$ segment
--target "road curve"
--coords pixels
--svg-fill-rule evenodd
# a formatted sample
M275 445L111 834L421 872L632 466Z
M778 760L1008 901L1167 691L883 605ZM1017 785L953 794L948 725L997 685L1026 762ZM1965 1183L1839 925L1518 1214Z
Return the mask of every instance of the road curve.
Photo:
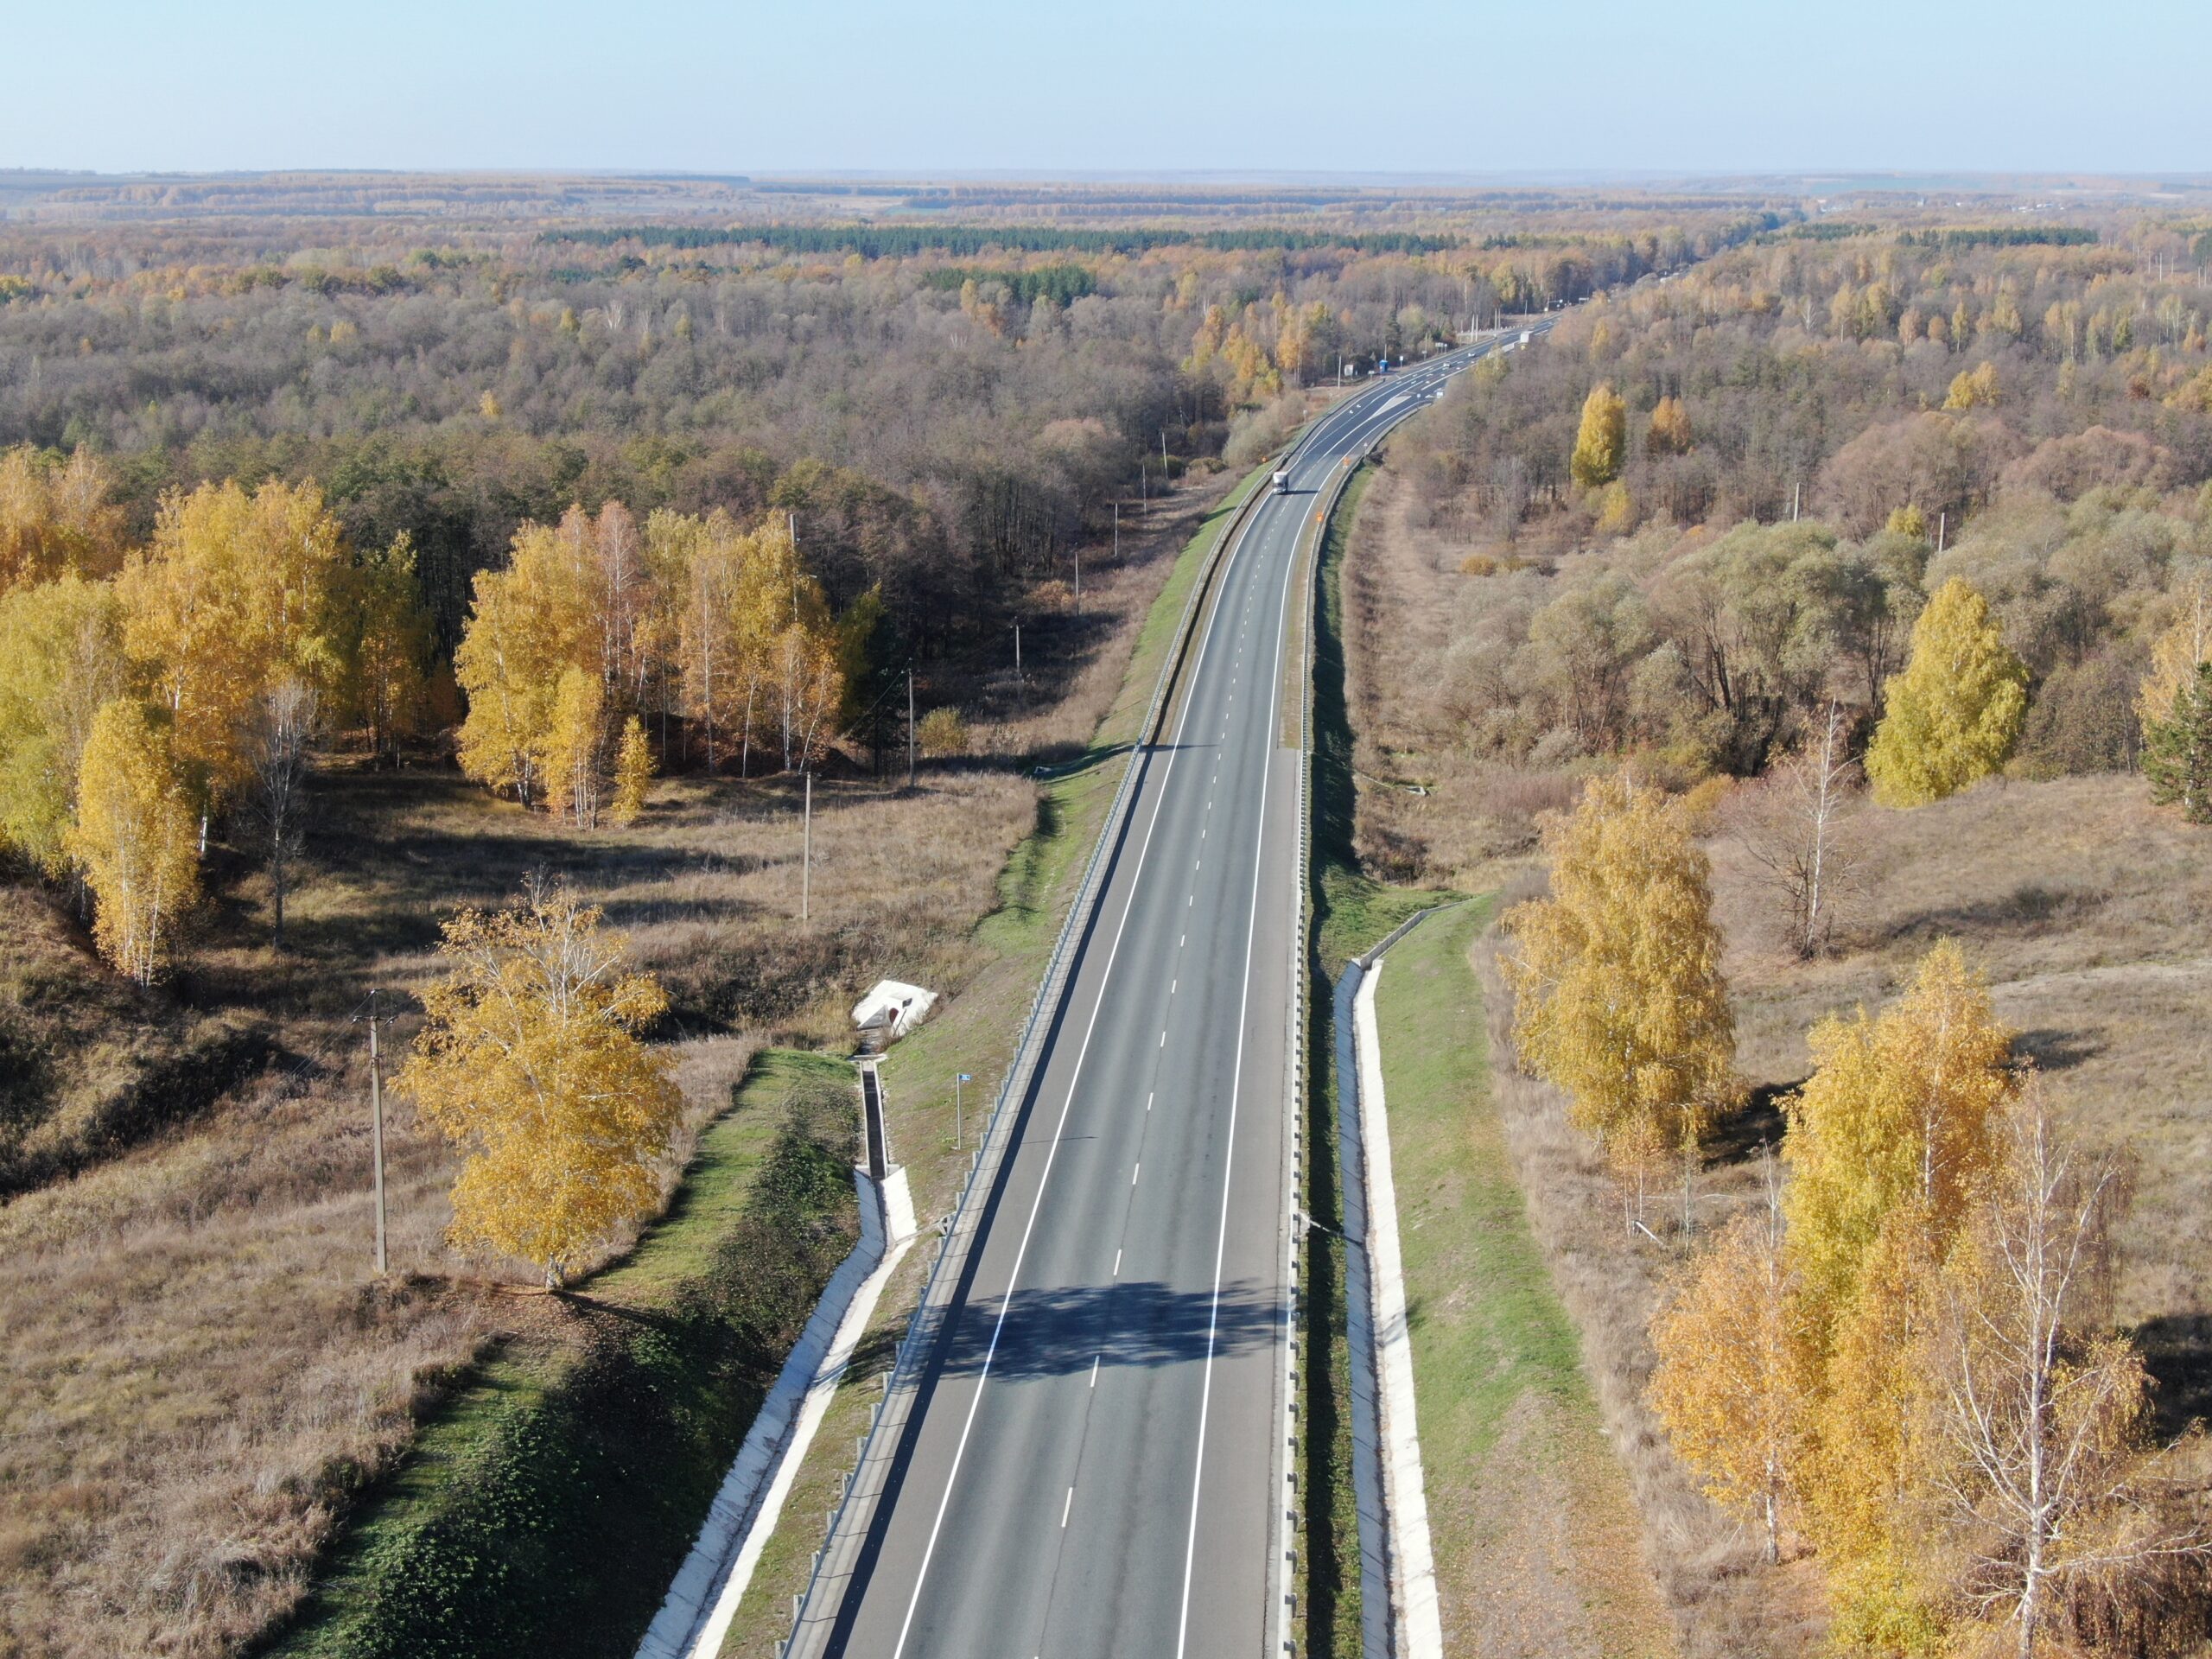
M842 1541L853 1563L842 1600L810 1649L866 1659L1088 1659L1261 1656L1269 1649L1281 1584L1276 1543L1284 1480L1281 1387L1287 1266L1290 962L1298 895L1299 753L1281 743L1286 621L1297 541L1341 462L1432 399L1489 341L1382 378L1321 416L1292 454L1290 493L1260 503L1226 556L1166 742L1141 753L1125 830L1019 1116L960 1286L863 1536Z

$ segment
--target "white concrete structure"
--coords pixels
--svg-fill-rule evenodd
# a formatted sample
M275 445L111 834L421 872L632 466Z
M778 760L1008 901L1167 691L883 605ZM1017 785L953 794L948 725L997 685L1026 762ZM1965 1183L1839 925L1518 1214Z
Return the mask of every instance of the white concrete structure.
M1443 1659L1440 1614L1415 1415L1413 1367L1375 999L1384 964L1378 957L1367 969L1356 998L1356 1043L1359 1065L1358 1090L1367 1188L1366 1242L1372 1300L1384 1481L1390 1518L1390 1569L1398 1659Z
M836 1271L762 1407L710 1508L706 1522L636 1654L640 1659L715 1659L800 1465L893 1270L914 1240L916 1224L906 1171L893 1167L880 1185L855 1169L862 1236Z
M890 980L879 981L855 1006L851 1014L855 1024L864 1030L883 1027L888 1041L902 1038L925 1020L938 1000L938 994L920 987Z

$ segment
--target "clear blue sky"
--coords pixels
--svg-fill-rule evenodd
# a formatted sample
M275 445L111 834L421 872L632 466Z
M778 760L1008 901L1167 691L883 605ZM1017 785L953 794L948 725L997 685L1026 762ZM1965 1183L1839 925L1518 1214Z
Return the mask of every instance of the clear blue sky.
M2212 59L2212 8L2201 0L2145 0L2101 8L2050 0L1655 0L1506 5L1433 0L1122 6L1039 0L726 0L718 5L667 0L442 0L334 6L298 0L0 0L0 165L190 170L283 167L1121 171L1220 168L1456 173L1565 169L1727 171L1821 168L2212 171L2203 75Z

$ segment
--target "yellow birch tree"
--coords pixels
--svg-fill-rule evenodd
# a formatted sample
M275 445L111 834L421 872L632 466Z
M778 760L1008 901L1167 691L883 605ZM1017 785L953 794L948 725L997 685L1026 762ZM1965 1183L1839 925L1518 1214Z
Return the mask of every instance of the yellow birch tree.
M177 918L198 899L194 816L162 733L135 701L118 699L103 705L95 717L82 756L78 791L78 819L68 837L69 852L80 866L96 901L94 938L102 953L115 968L144 985L156 980L170 951Z
M1577 436L1570 459L1570 472L1574 482L1585 488L1596 488L1611 483L1618 477L1625 459L1626 417L1624 403L1610 384L1600 383L1589 392L1583 407Z
M1767 1560L1777 1561L1784 1505L1792 1497L1800 1449L1806 1434L1807 1357L1777 1194L1772 1191L1764 1211L1738 1217L1692 1264L1651 1331L1658 1362L1648 1393L1677 1453L1697 1472L1707 1494L1725 1508L1757 1520L1764 1530Z
M1573 1121L1600 1139L1616 1159L1652 1147L1694 1146L1718 1106L1734 1096L1733 1032L1718 930L1712 920L1708 861L1694 844L1681 803L1624 774L1590 781L1574 813L1548 824L1543 839L1550 866L1551 898L1516 906L1503 924L1516 944L1504 963L1516 998L1515 1042L1523 1064L1567 1092Z
M346 560L340 530L315 485L271 481L250 493L234 482L211 484L162 501L151 547L126 561L117 583L125 617L125 646L168 712L176 757L189 776L219 801L246 784L251 767L241 740L266 691L287 677L321 689L338 679L338 596Z
M635 822L643 811L654 772L653 759L642 723L634 715L626 718L614 764L613 787L609 812L616 824L626 826Z
M126 693L120 613L111 584L68 575L0 592L0 839L54 878L65 874L82 756L100 708Z
M466 910L445 925L441 951L448 973L425 995L426 1021L397 1083L435 1128L467 1153L454 1192L450 1241L459 1249L494 1250L534 1265L549 1288L558 1288L570 1270L652 1210L661 1198L658 1169L680 1121L683 1104L666 1055L640 1042L638 1033L665 1009L666 996L650 975L623 971L626 944L567 887L532 883L521 903L496 913Z
M572 666L561 672L549 722L536 741L536 767L548 791L548 807L567 816L578 829L596 827L606 752L606 688L596 670Z

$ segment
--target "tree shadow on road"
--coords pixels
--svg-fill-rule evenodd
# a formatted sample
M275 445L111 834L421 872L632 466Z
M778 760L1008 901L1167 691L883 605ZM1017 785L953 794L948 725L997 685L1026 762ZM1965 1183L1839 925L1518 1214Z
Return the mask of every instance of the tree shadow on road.
M1258 1348L1273 1340L1281 1325L1281 1305L1274 1295L1248 1284L1224 1286L1217 1309L1211 1292L1174 1289L1156 1281L1130 1281L1112 1285L1017 1292L1008 1305L995 1298L965 1306L950 1338L939 1375L970 1377L982 1372L987 1358L994 1379L1014 1380L1090 1372L1095 1360L1103 1368L1163 1366L1205 1359L1210 1351L1223 1357Z

